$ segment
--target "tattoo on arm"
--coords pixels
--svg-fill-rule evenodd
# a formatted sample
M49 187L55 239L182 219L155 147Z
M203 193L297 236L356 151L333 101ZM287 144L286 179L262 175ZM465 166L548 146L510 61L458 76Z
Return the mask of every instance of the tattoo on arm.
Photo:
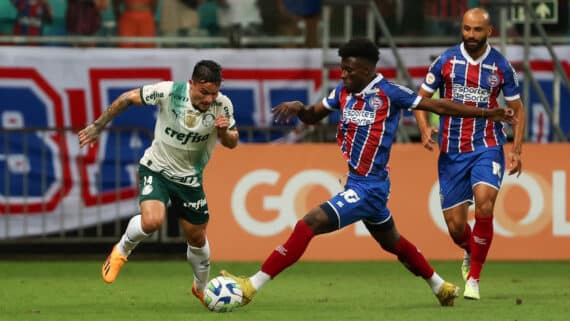
M130 97L132 92L124 93L118 98L105 110L103 112L97 120L93 123L96 127L101 128L105 126L108 123L116 116L122 112L128 107L134 103Z

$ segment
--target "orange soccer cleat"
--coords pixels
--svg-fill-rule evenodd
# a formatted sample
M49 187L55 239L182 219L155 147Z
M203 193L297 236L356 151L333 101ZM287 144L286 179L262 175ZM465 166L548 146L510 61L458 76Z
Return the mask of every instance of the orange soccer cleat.
M127 260L127 257L123 256L118 250L117 245L115 245L112 251L107 258L102 267L101 271L103 280L107 283L113 283L118 275L121 268Z
M203 305L206 306L204 295L204 293L202 290L201 292L197 290L197 289L194 282L193 281L192 288L192 294L197 298L198 298Z

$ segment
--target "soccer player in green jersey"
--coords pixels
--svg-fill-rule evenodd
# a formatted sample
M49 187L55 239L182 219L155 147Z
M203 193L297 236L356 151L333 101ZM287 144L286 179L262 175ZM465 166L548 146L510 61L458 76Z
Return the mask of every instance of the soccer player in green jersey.
M99 118L78 133L80 148L96 141L101 132L110 121L128 107L134 105L156 105L159 109L152 144L145 152L139 163L139 198L141 214L131 218L125 232L102 266L102 277L105 282L112 283L131 252L138 244L161 226L165 220L169 201L178 218L187 241L187 259L194 271L194 280L192 286L192 293L203 302L203 291L208 281L210 266L210 252L206 232L209 216L207 200L202 185L203 171L218 140L227 148L237 147L239 135L234 117L233 106L229 98L220 92L222 68L215 61L203 60L195 65L191 80L187 82L178 82L166 81L147 85L123 93L103 112Z

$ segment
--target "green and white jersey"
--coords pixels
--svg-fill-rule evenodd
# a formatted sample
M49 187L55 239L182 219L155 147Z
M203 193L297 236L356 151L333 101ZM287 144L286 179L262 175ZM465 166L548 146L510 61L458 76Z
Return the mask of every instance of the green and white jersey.
M157 105L159 109L154 131L154 138L150 147L146 150L139 163L154 171L159 172L172 181L191 186L198 186L201 181L202 173L211 156L217 141L217 131L213 121L221 114L230 120L230 129L236 126L232 103L228 97L220 93L207 112L202 112L192 105L190 95L190 82L179 82L165 81L154 84L146 85L141 88L142 101L148 105Z

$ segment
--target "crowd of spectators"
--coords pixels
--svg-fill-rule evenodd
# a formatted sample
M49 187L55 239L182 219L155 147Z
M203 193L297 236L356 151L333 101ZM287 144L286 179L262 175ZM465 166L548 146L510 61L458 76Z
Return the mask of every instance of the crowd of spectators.
M0 34L27 35L31 36L52 35L144 37L165 36L230 36L234 35L271 36L304 36L304 43L293 45L311 48L320 46L321 9L323 4L321 0L5 0L0 2ZM499 7L493 5L493 0L375 0L392 34L398 36L452 36L459 35L461 17L467 8L485 5L497 20ZM568 1L559 1L559 23L553 26L545 25L550 35L570 35L568 23ZM344 14L342 6L333 6L331 21L331 33L342 34ZM365 31L367 8L355 6L353 22L354 33ZM155 43L125 42L118 43L118 47L156 47ZM521 26L511 25L509 32L521 34ZM96 45L83 42L76 45L87 46Z

